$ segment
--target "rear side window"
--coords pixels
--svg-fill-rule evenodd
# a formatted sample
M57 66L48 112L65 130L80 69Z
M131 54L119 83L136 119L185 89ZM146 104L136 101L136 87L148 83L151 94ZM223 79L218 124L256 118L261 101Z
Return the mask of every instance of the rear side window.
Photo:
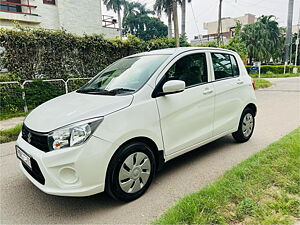
M220 53L213 53L211 54L212 56L213 66L214 68L215 80L217 80L234 77L239 76L239 70L237 62L234 56L232 55Z

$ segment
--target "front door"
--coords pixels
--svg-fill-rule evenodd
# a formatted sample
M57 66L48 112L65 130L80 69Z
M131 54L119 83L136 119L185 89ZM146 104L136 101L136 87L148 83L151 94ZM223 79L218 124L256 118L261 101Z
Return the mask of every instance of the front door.
M179 57L173 62L160 83L161 87L167 80L181 80L186 82L186 88L183 92L157 97L156 99L160 115L160 120L165 152L168 156L192 146L212 137L214 109L214 94L213 85L209 82L211 78L210 78L208 70L207 57L205 53L195 53Z

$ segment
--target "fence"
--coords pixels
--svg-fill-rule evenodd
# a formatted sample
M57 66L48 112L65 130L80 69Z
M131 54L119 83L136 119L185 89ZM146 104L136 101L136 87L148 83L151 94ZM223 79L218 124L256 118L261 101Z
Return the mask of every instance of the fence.
M66 93L73 91L77 89L87 82L89 80L92 78L69 78L68 80L58 79L36 80L25 80L24 82L12 81L4 82L0 82L0 113L2 114L20 112L28 112L28 110L32 109L45 102L53 98Z

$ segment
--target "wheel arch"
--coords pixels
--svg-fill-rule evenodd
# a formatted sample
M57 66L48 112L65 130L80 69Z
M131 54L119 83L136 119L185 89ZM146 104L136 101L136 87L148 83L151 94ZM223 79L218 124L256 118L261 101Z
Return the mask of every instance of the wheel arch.
M247 108L251 108L249 109L253 110L254 114L255 117L257 113L257 107L254 103L250 103L247 105L246 106L244 109L245 110Z
M156 169L157 171L161 170L165 162L164 153L164 151L160 149L158 149L157 145L151 138L143 136L136 136L138 137L134 137L127 140L120 145L114 153L110 160L110 162L113 158L122 147L130 143L135 142L142 142L148 145L153 153L155 157L156 163Z

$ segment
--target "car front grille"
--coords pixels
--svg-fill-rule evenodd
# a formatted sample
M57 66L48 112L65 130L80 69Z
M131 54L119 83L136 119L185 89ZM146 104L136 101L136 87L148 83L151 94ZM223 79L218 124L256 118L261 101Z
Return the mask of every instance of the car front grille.
M27 142L33 146L44 152L49 152L48 142L47 135L46 135L42 133L36 132L31 130L24 125L23 124L22 131L22 138Z

